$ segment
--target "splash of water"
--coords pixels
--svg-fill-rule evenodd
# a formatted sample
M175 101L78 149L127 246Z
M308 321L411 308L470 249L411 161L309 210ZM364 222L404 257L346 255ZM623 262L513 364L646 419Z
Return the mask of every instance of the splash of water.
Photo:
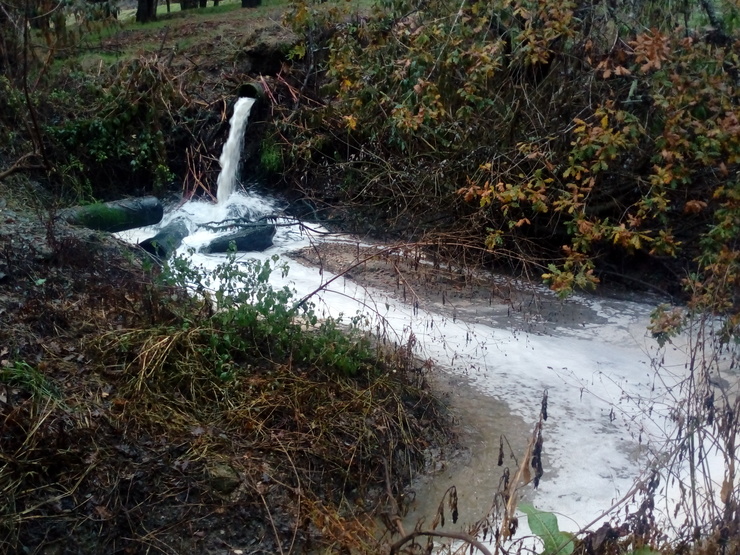
M217 180L217 203L222 206L231 195L236 187L244 136L252 106L255 102L255 98L239 98L234 107L234 112L230 122L230 132L219 160L222 169Z

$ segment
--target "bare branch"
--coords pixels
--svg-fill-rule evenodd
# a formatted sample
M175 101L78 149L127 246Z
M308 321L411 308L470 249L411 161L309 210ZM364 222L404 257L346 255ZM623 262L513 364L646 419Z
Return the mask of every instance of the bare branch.
M419 536L438 537L462 541L467 543L473 546L485 555L493 555L491 551L481 542L465 533L459 532L422 531L414 531L393 544L390 549L390 555L397 553L400 548L405 544Z
M32 165L25 165L24 162L30 158L38 154L35 152L31 152L22 156L9 168L1 172L0 173L0 182L4 179L17 172L25 170L34 169L42 169L42 166Z

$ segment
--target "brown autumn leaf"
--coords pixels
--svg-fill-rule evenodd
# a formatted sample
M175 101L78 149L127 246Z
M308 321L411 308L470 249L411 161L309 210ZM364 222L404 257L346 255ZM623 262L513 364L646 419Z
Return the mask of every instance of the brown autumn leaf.
M94 510L100 518L104 520L108 520L112 518L113 514L104 506L100 505L97 505Z
M625 67L620 65L615 68L615 71L616 75L621 76L631 75L631 71Z
M729 503L732 491L732 482L725 477L721 491L720 498L725 505Z
M531 463L531 458L529 458L526 465L522 469L522 484L528 484L532 481L532 477L531 472L529 467Z
M697 200L690 200L685 203L683 212L686 214L696 214L701 212L707 207L707 203L703 201Z

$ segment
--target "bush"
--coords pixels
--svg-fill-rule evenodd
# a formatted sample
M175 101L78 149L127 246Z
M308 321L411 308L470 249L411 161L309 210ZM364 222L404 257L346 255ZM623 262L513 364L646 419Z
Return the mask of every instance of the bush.
M199 339L205 356L211 361L216 372L222 379L229 379L240 357L260 357L274 361L285 361L351 376L363 370L371 372L375 358L368 339L359 327L362 321L359 316L352 318L348 326L343 326L342 319L327 318L320 321L308 299L294 300L294 292L286 286L275 290L269 283L271 273L277 269L285 278L288 270L287 265L279 265L277 256L267 261L247 260L236 264L236 255L232 254L211 272L199 267L193 267L183 257L175 257L168 268L166 279L169 284L190 290L205 302L214 304L208 318L196 321L191 318L184 318L183 327L190 330L202 330Z
M660 286L675 294L686 286L692 302L725 317L728 337L737 333L740 296L740 184L736 170L740 161L736 77L739 70L729 31L737 9L728 5L722 14L708 9L709 3L684 3L679 10L616 2L603 11L573 2L527 1L462 4L437 0L413 7L403 0L381 2L373 17L339 26L330 35L324 79L315 83L330 99L320 106L307 102L297 115L287 111L283 128L291 173L308 194L372 208L380 230L437 234L435 242L477 260L506 260L516 271L539 274L556 291L564 295L579 287L592 287L607 275L643 282L642 268L660 269ZM701 35L706 23L716 26L713 34ZM315 180L304 185L306 174Z

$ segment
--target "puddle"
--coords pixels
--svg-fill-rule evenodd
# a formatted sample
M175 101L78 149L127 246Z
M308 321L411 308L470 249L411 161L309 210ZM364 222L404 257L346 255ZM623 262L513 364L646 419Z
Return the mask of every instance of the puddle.
M441 371L432 380L433 387L442 394L445 401L451 409L456 425L459 449L446 458L438 460L434 473L416 478L410 486L410 501L403 522L405 530L412 530L422 519L428 527L433 521L440 502L448 488L455 486L458 498L459 519L456 525L449 520L449 510L445 508L446 526L439 529L461 530L485 517L491 508L495 492L499 491L504 469L508 468L512 476L516 472L518 462L526 451L534 424L512 414L507 404L489 396L481 394L466 378ZM543 462L545 469L543 480L553 479L557 472L550 468L545 443ZM498 465L501 438L504 442L504 452L503 465ZM523 498L528 498L532 488L531 484L522 490Z

